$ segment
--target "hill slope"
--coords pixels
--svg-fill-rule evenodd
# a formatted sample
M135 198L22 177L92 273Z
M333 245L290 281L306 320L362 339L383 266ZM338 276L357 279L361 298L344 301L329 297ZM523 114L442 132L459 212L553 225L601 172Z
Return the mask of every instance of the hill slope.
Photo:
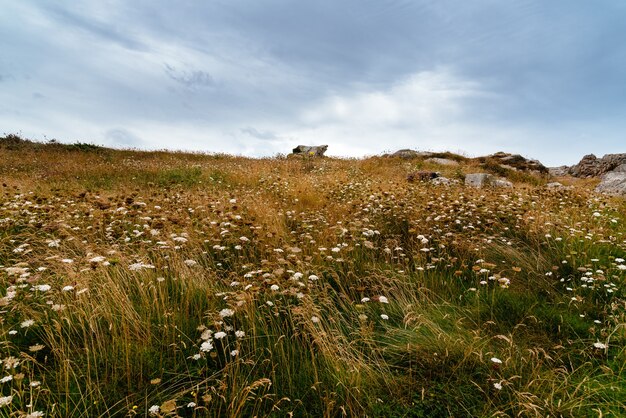
M0 277L2 385L1 414L45 412L47 416L255 416L549 416L626 415L625 339L626 211L625 201L591 195L591 183L582 182L572 190L547 190L544 178L505 172L516 186L503 189L477 189L406 180L409 173L433 169L452 179L479 170L479 162L463 161L457 166L442 166L419 160L380 158L353 160L295 158L249 159L219 155L121 151L82 146L4 144L0 149Z

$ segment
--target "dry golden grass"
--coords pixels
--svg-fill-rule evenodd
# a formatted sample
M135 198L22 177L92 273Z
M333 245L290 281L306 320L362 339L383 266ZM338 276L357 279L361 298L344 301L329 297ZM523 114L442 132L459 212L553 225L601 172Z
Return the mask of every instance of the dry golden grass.
M544 188L545 179L516 174L514 189L483 190L406 181L407 174L419 170L436 170L453 179L477 170L477 163L465 162L457 167L430 165L422 161L375 157L360 160L282 158L250 159L220 155L122 151L89 147L0 142L0 357L2 361L0 416L25 416L183 416L617 416L626 414L625 376L626 306L624 295L626 240L625 201L592 195L592 183L576 182L573 191L551 191Z

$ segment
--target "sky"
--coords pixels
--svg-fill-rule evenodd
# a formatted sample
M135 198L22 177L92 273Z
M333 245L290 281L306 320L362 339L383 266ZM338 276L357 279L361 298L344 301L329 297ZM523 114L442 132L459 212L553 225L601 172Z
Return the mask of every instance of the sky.
M285 154L298 145L329 145L327 155L361 157L403 149L459 152L472 157L502 151L533 157L550 166L575 163L588 152L599 155L626 151L626 2L622 0L472 0L317 0L313 1L249 0L199 1L131 0L56 1L38 0L0 0L0 133L16 133L30 139L91 143L120 148L161 149L219 152L256 157Z

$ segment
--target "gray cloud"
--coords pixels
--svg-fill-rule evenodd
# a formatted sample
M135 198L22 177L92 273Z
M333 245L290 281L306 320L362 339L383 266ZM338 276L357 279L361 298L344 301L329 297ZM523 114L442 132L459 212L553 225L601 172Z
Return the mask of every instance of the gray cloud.
M215 82L213 78L208 72L199 70L192 70L190 71L180 70L168 64L165 64L165 72L168 77L187 88L193 89L205 87L210 87L215 85Z
M88 137L111 145L162 148L166 147L263 155L284 151L301 142L329 142L329 154L356 155L403 147L463 149L470 153L512 150L557 163L575 161L582 153L623 152L619 133L626 129L626 50L625 3L614 1L603 2L522 0L508 4L484 0L469 2L452 1L350 0L338 3L328 0L295 4L285 0L251 1L178 2L176 8L164 0L114 0L81 4L64 0L54 3L27 0L7 3L0 20L3 57L0 96L0 125L35 136L46 134L60 138Z
M280 139L274 132L270 131L260 131L253 127L247 127L240 130L243 133L255 138L263 140L275 140Z

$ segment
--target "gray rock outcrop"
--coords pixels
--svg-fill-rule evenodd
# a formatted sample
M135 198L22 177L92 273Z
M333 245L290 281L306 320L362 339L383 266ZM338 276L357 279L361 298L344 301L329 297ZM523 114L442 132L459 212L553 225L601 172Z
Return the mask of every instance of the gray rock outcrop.
M432 154L431 152L423 151L417 151L409 149L401 149L387 156L390 157L401 158L406 159L421 158L425 158L431 156Z
M322 157L328 148L328 145L312 146L299 145L293 149L293 155L307 155L311 156Z
M554 177L562 177L568 175L570 167L563 165L565 166L553 167L548 168L549 174Z
M473 173L465 175L465 184L466 186L478 188L488 187L513 188L513 183L507 180L499 178L487 173Z
M580 162L569 169L569 174L575 177L592 177L599 176L612 171L623 164L626 164L626 153L622 153L620 154L609 154L605 155L601 158L597 158L594 154L585 155Z
M513 154L502 152L497 152L497 153L482 157L478 157L477 160L482 163L496 163L505 168L520 171L534 172L538 174L548 174L548 169L542 163L537 160L526 158L518 154Z
M626 172L619 172L613 171L603 175L601 181L596 188L596 192L613 195L622 196L626 196Z
M460 165L458 164L460 163L454 160L443 158L429 158L425 160L425 162L430 163L441 165L454 166Z

